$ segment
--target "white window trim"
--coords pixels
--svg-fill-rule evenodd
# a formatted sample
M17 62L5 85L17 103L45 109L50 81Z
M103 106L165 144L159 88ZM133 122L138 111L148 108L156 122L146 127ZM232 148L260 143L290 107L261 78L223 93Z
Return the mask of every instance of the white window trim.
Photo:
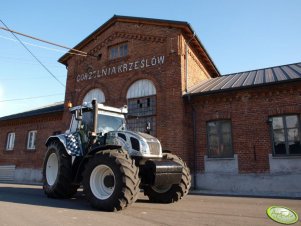
M92 89L87 93L86 94L83 100L83 102L88 102L88 103L92 101L94 99L96 99L98 103L105 103L105 96L102 90L98 88L94 88L96 89Z
M129 88L127 92L127 99L131 99L143 97L156 95L156 89L154 84L151 80L143 79L142 80L138 80L133 83Z
M35 130L30 131L28 132L27 147L28 150L35 150L36 148L35 144L37 133L37 131ZM32 138L32 140L30 143L30 139Z
M14 149L15 137L15 133L13 132L9 132L11 133L8 133L7 137L6 150L9 151L13 150Z

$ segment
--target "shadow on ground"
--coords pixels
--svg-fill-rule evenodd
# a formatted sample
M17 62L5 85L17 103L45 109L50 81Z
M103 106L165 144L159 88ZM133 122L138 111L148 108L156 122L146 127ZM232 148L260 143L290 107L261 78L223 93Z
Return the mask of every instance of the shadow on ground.
M73 198L69 199L56 199L48 198L44 193L42 186L26 186L16 187L16 185L2 184L0 187L0 202L8 202L22 204L41 206L70 209L82 210L93 211L97 211L92 208L86 199L81 188ZM150 203L148 199L143 198L136 201L139 203Z
M41 206L45 206L58 208L62 208L82 210L86 210L91 211L93 210L85 199L85 198L81 190L76 194L74 198L68 199L53 199L49 198L45 195L41 186L23 187L18 187L7 185L2 185L0 188L0 202L8 202L22 204Z

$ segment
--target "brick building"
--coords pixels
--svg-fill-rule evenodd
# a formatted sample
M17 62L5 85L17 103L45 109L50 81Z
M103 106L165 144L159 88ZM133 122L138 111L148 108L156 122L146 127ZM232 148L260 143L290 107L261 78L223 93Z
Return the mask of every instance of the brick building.
M189 24L185 22L118 16L114 16L80 43L73 48L89 53L86 57L67 53L58 60L68 68L65 98L64 102L27 112L0 118L0 179L20 181L39 181L41 177L40 170L46 149L44 143L47 136L67 130L70 117L67 107L68 100L77 105L95 98L107 105L119 107L127 104L131 115L140 115L128 119L128 128L138 131L145 131L146 125L150 126L150 133L160 139L163 147L181 156L189 165L193 175L195 189L226 193L263 194L301 196L301 157L300 134L301 92L301 64L287 65L221 76L207 52Z

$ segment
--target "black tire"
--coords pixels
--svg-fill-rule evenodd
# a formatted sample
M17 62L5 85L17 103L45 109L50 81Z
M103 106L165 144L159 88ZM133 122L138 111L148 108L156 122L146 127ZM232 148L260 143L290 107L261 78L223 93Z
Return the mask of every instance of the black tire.
M100 210L109 211L117 211L123 209L134 202L135 202L138 196L140 180L139 175L139 168L135 166L134 162L126 152L120 149L109 150L98 153L87 163L83 178L83 185L86 196L92 207Z
M49 146L44 160L43 169L43 189L46 195L51 198L71 198L76 193L79 186L72 184L72 163L71 156L67 154L67 153L63 145L57 142L52 142Z
M164 153L163 156L164 159L168 159L180 164L183 166L182 177L181 182L178 184L163 186L145 186L144 189L144 194L149 197L149 201L156 203L171 203L176 202L183 198L186 194L187 195L191 186L191 178L190 171L186 164L182 159L175 155L168 153Z

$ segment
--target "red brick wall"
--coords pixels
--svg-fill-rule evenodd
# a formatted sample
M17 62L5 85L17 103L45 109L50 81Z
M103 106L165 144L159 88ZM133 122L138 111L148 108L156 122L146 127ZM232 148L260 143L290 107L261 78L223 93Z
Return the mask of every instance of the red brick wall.
M257 173L269 171L269 165L268 154L272 152L272 145L269 125L267 121L270 116L289 114L301 114L301 82L292 83L244 90L239 91L225 92L218 94L214 94L202 97L198 96L192 97L192 103L196 110L197 120L196 126L197 130L197 142L196 146L198 167L197 172L204 172L204 156L207 153L206 122L211 120L226 119L231 119L232 125L232 138L234 153L238 155L239 173Z
M11 164L16 165L16 167L25 168L41 168L46 150L45 143L48 137L56 131L64 131L62 125L62 112L58 113L54 113L42 115L34 117L30 117L13 120L9 120L0 122L0 165ZM36 150L28 150L27 147L28 132L33 130L37 130ZM6 150L7 134L14 131L15 135L15 140L14 149L9 151Z
M95 54L101 53L103 57L99 60L90 57L84 58L77 56L69 59L68 64L68 72L66 96L66 101L71 100L76 105L81 103L86 93L93 88L101 88L105 95L106 100L105 104L113 106L120 107L127 104L126 95L127 91L131 84L140 79L149 79L154 83L157 91L157 116L156 114L157 128L156 133L161 142L164 149L170 150L188 160L188 147L186 130L187 118L185 111L185 106L182 95L183 87L183 69L184 49L182 33L180 29L151 25L141 25L130 23L124 23L118 22L100 35L94 38L83 50ZM85 81L77 82L76 79L77 75L87 72L87 66L91 66L94 70L97 69L134 61L138 59L154 57L152 56L164 56L165 60L163 65L127 72ZM190 86L201 79L205 79L203 68L190 48L189 53L189 70L190 74L196 73L196 76L190 76ZM108 60L108 47L115 44L124 42L127 41L129 45L128 56L122 59ZM69 118L69 113L66 112L64 119Z

